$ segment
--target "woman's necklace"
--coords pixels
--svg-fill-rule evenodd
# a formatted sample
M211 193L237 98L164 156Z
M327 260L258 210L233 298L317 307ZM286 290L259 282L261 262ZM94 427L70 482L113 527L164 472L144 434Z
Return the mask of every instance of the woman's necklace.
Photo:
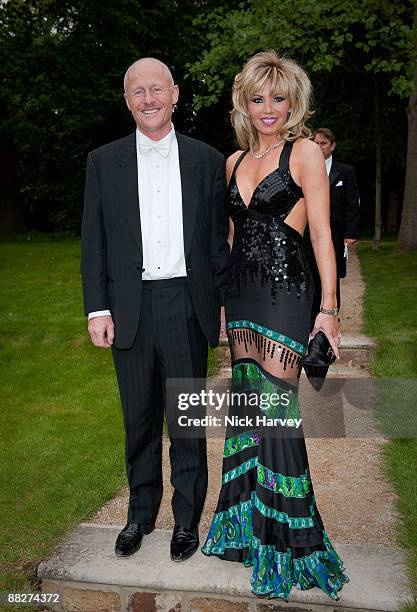
M254 158L258 160L265 156L268 153L275 148L281 145L284 141L284 139L283 138L280 142L275 144L271 146L261 153L257 155L254 154L252 150L251 149L251 154Z

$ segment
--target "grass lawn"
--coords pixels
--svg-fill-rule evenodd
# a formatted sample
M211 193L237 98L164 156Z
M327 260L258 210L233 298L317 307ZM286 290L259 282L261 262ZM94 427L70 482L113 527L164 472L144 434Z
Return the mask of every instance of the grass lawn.
M417 378L417 252L402 255L394 254L395 242L382 242L379 251L373 251L370 243L359 244L359 252L362 272L366 285L364 304L365 333L376 338L378 342L378 348L375 352L371 368L376 376L394 378ZM398 532L398 542L409 549L409 564L416 595L417 592L417 437L404 438L392 438L385 446L386 471L399 497L398 506L403 519ZM393 401L391 409L393 413L401 409ZM414 406L414 424L417 418L417 406Z
M36 586L33 581L36 566L51 550L61 535L72 525L88 517L103 505L125 482L123 421L110 351L95 349L90 343L86 330L86 320L83 313L79 266L80 245L78 240L39 238L31 241L0 242L0 367L2 383L0 387L0 478L1 482L0 521L0 592L33 591ZM215 354L210 353L210 374L215 370Z

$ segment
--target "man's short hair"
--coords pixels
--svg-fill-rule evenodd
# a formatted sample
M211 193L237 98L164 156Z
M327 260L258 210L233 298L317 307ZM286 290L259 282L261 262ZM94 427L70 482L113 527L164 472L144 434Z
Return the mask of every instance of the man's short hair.
M336 138L334 133L333 132L333 131L328 128L319 128L313 132L313 139L317 134L321 134L323 136L332 143L336 143Z

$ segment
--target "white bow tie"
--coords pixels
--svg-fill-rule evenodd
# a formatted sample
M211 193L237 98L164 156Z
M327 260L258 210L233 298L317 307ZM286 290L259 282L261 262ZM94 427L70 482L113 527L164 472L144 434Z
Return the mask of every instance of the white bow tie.
M164 139L160 141L153 141L149 139L144 140L139 140L139 149L140 153L145 154L151 150L155 150L164 157L167 157L169 153L171 144L171 139Z

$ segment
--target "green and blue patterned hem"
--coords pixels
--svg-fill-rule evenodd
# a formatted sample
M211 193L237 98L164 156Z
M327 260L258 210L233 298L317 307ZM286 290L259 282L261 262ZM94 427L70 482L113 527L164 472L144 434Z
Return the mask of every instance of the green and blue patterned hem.
M287 497L305 498L311 489L311 482L309 469L307 468L304 474L299 477L289 476L285 476L277 472L274 472L268 468L260 464L257 457L253 457L229 471L224 473L222 479L222 484L226 484L255 468L257 469L257 480L260 485L269 490Z
M263 515L276 520L281 523L287 523L290 530L313 527L314 501L310 507L311 517L292 517L268 507L258 499L254 491L250 499L239 503L225 511L216 513L213 520L205 544L202 549L203 554L224 556L228 549L243 550L243 565L253 568L251 582L253 592L257 595L283 599L287 601L293 586L301 590L307 590L316 587L321 588L333 600L339 600L338 592L349 579L344 573L343 563L331 543L325 530L323 530L323 542L325 549L300 558L294 558L291 546L284 552L278 551L275 545L265 545L253 534L252 519L253 508L256 507Z

